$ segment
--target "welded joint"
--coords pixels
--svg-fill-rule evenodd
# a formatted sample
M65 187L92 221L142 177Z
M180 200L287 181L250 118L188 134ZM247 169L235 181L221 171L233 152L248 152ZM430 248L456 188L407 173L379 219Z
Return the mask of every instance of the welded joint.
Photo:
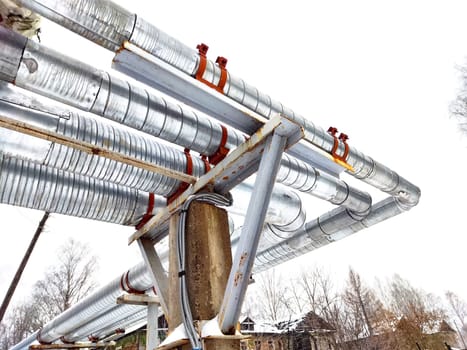
M247 178L254 172L265 149L265 144L269 136L276 132L276 128L278 133L283 136L286 142L285 149L292 146L305 136L302 126L282 115L278 114L274 116L255 133L227 155L224 159L207 173L199 178L194 184L189 187L165 208L161 210L137 231L131 235L128 242L130 244L149 233L156 226L168 221L172 215L178 211L179 209L191 195L196 194L207 186L213 186L220 193L225 194L233 187ZM230 181L233 174L235 177L235 181Z

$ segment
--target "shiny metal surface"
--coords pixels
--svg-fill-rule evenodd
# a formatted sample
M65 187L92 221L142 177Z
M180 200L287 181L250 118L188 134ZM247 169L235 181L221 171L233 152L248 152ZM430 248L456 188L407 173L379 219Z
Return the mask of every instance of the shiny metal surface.
M208 155L213 155L219 149L222 139L222 129L219 123L179 105L173 103L146 90L73 59L32 41L28 41L22 57L16 76L15 85L86 111L89 111L114 121L142 131L189 149ZM234 148L245 139L243 134L230 128L225 145L228 149ZM15 51L14 61L18 59L22 51ZM13 74L7 67L0 67L5 69L5 74ZM9 45L0 37L2 44ZM0 53L0 58L9 56Z
M3 42L2 48L0 52L0 79L10 82L14 81L16 77L17 70L19 66L20 62L19 58L21 57L24 47L26 43L27 39L19 34L9 30L2 26L0 26L0 36Z
M4 40L9 53L1 55L9 60L0 59L0 69L3 73L2 79L10 81L15 74L15 63L20 61L17 84L85 110L90 111L162 138L209 154L216 151L220 141L220 124L175 105L168 105L165 100L151 95L144 90L80 63L71 61L55 52L44 50L36 44L28 43L23 59L18 59L18 49L24 42L20 40ZM392 196L371 206L371 199L369 195L292 158L284 157L278 176L281 182L301 191L311 193L340 207L322 215L299 229L293 220L291 230L271 225L269 242L262 247L255 261L255 271L261 271L339 239L408 210L417 204L420 196L420 189L400 176L394 171L351 147L347 161L356 171L351 175ZM194 75L198 64L197 53L143 20L109 1L82 0L42 1L21 0L20 3L114 51L127 39L189 75ZM334 140L327 132L259 90L229 73L228 80L224 90L226 96L268 119L275 113L281 112L303 125L308 141L330 153ZM44 327L44 335L50 339L63 334L65 328L59 328L66 324L70 332L76 329L76 325L92 315L102 315L109 311L100 301L110 302L111 287L107 292L93 297L94 301L82 306L54 325ZM2 170L5 162L8 171L0 174L0 188L8 187L10 194L1 193L3 198L14 203L22 203L25 191L29 191L28 181L17 175L30 168L34 170L36 166L23 166L2 158ZM215 83L219 76L219 67L209 60L205 78ZM40 190L50 192L50 184L58 180L46 178ZM141 288L146 285L144 274L135 273L135 279ZM61 157L62 151L53 155L54 161L69 162L69 157ZM228 144L235 146L243 140L239 132ZM70 194L81 198L84 192L69 188ZM344 154L344 145L339 141L338 154ZM32 172L31 179L42 179L39 173ZM43 207L53 204L53 200L44 199ZM57 82L50 78L54 75L58 77ZM76 203L79 209L85 205ZM105 190L112 192L114 187Z
M7 204L56 213L132 226L136 225L147 211L149 197L147 193L126 187L67 172L24 160L8 156L0 153L0 202Z
M150 53L159 53L158 57L164 61L174 65L186 73L192 75L196 72L199 62L199 56L196 50L183 44L148 22L138 16L136 22L133 32L129 40L132 43ZM107 2L109 8L113 7L113 3Z
M44 343L56 341L62 336L70 333L74 330L101 316L110 310L115 307L116 300L124 291L121 287L121 281L128 276L128 280L134 288L143 291L151 287L149 275L144 264L139 264L131 268L128 272L112 281L70 308L43 326L38 337L39 340Z
M31 1L17 0L16 2L57 23L70 29L88 39L95 42L104 47L111 50L117 50L123 41L128 39L133 29L136 16L116 4L109 5L107 1L103 0L96 1L90 0L51 0Z
M97 338L99 334L104 335L109 335L117 329L126 327L127 325L138 321L146 316L147 310L145 306L133 305L126 304L128 305L117 305L106 313L98 317L82 326L63 336L61 341L71 342L82 341L86 339L90 336Z
M401 204L396 198L389 197L373 205L369 214L358 217L342 207L337 208L305 224L301 229L296 231L290 238L258 253L256 257L254 271L258 273L284 262L338 240L390 218L410 209L411 208Z
M329 152L333 149L334 138L322 129L279 102L240 79L229 73L224 92L227 96L265 117L270 118L272 114L279 112L284 114L296 121L304 127L307 139L315 145ZM394 184L394 180L398 178L397 173L381 165L357 150L351 147L347 161L356 171L352 175L377 188L400 198L411 205L418 202L420 191L418 187L405 180L403 185ZM191 54L181 54L182 58L178 57L176 53L181 51L173 48L186 47L175 38L169 37L156 27L147 23L139 27L137 43L143 43L161 35L164 43L170 43L170 45L152 46L145 44L147 50L155 56L186 73L192 76L194 72L192 64L186 64L184 57L191 57ZM30 7L47 18L53 3L42 9L35 7L36 1L22 0L21 4L26 7ZM116 10L122 9L110 1L102 1L103 12L111 13ZM66 12L66 17L77 19L90 15L78 9ZM63 20L50 17L71 30L76 30ZM339 140L337 154L342 155L344 151L344 144ZM220 68L211 63L207 66L214 70L219 70ZM217 76L216 72L206 72L206 75ZM88 28L91 32L95 29Z

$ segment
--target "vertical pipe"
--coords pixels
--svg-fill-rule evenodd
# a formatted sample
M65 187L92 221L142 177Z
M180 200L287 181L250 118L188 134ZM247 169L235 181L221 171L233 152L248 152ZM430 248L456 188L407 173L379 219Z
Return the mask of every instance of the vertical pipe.
M219 315L219 321L221 329L224 334L234 334L235 330L235 326L239 316L249 281L261 233L275 180L280 164L281 157L284 150L287 139L283 136L279 135L277 130L269 139L261 160L253 192L248 207L244 225L227 285Z

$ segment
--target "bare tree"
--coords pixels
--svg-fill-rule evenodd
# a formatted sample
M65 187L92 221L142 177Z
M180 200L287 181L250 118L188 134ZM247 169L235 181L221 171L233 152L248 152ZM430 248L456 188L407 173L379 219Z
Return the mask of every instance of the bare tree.
M95 288L96 284L92 277L97 267L97 257L89 255L89 246L71 239L60 248L57 265L52 266L43 279L36 282L34 286L33 299L44 318L45 323L67 309L88 294L91 290Z
M264 317L274 322L275 322L288 315L290 310L287 306L288 305L287 298L287 288L281 276L276 274L275 270L273 269L264 273L260 277L258 286L260 290L258 291L259 295L259 303Z
M450 112L453 117L457 120L459 124L459 128L465 133L467 133L467 67L458 66L458 69L460 76L461 85L459 89L458 94L454 101L450 104Z
M413 344L418 343L428 348L435 348L430 344L424 344L425 334L433 333L439 325L446 317L444 310L440 306L440 302L433 296L415 288L406 280L395 274L388 287L390 291L392 310L399 320L397 327L397 338L401 349L409 349L413 348Z
M92 276L97 268L97 258L91 255L88 246L71 239L62 246L58 255L58 262L46 272L44 278L35 283L32 295L25 301L14 307L7 317L6 325L3 326L3 331L0 337L0 344L9 344L6 348L17 343L37 330L44 324L65 310L85 296L96 286Z
M352 310L355 321L361 326L356 327L356 333L365 336L373 336L374 334L372 323L370 320L371 313L373 313L372 307L375 300L374 294L368 288L363 285L359 274L356 273L350 266L347 283L347 287L344 292L344 301L348 307Z
M322 272L320 268L315 268L306 271L302 271L302 272L299 278L299 283L304 292L304 294L307 306L315 313L319 313L322 308L321 302L320 285L320 281L322 278Z
M455 326L460 339L462 342L464 347L467 347L465 339L467 335L467 326L466 322L467 316L467 303L454 293L448 290L445 295L447 301L451 312L454 316L453 318L453 322Z

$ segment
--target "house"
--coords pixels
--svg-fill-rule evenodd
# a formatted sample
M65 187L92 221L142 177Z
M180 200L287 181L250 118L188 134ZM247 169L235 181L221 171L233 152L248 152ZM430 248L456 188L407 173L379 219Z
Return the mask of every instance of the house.
M254 321L249 317L245 317L240 324L241 333L245 335L250 335L250 339L242 342L242 350L325 350L332 350L336 349L335 333L336 331L330 324L313 312L309 312L305 314L291 317L288 319L275 322Z
M379 333L369 337L364 337L359 339L348 341L343 344L342 348L348 350L391 350L395 349L406 350L414 350L418 349L425 350L446 350L451 345L457 344L456 337L456 333L450 325L444 320L436 324L431 328L420 331L419 327L411 323L410 321L403 317L399 321L396 325L394 330ZM452 346L451 349L458 349Z

